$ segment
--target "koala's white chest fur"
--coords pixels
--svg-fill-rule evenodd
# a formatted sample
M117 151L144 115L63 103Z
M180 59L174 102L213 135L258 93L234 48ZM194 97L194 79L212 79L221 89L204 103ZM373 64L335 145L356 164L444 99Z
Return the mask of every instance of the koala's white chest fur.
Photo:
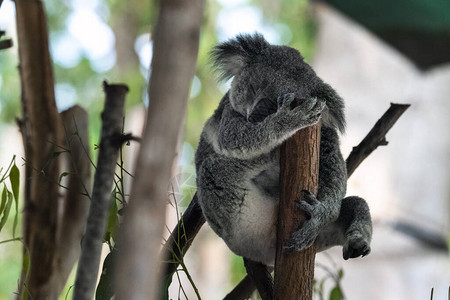
M231 234L232 238L227 242L229 247L237 254L247 257L251 257L255 260L270 265L274 264L276 244L276 225L278 214L279 192L279 166L278 160L273 160L264 165L266 169L250 170L248 174L243 177L250 178L244 182L242 182L246 191L240 210L239 216Z

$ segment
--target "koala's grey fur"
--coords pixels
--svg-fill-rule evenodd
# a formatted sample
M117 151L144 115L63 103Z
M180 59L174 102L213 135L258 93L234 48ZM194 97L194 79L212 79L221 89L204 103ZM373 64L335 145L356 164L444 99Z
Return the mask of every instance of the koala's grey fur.
M319 186L317 197L306 192L306 200L299 203L299 208L305 210L309 218L301 229L295 232L286 247L291 250L302 250L316 241L318 252L335 245L343 245L344 259L369 254L372 229L369 209L365 201L358 197L345 197L347 174L344 160L339 149L338 131L343 132L345 127L344 102L332 88L321 80L304 60L298 51L290 47L270 45L260 34L240 35L215 47L212 52L212 60L221 73L221 80L233 78L230 89L225 95L213 115L205 124L196 154L196 165L199 202L205 217L210 226L226 243L233 252L248 259L268 265L274 265L279 195L279 146L299 129L312 125L322 119L320 150Z

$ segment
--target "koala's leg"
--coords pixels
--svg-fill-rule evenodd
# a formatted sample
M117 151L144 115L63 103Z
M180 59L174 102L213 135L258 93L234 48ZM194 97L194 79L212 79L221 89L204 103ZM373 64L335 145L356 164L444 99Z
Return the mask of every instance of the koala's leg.
M343 199L339 218L336 222L342 227L345 237L345 242L343 246L343 257L346 261L349 258L353 258L361 256L365 256L370 253L370 243L372 235L372 224L369 207L364 199L356 196L350 196Z
M372 225L370 213L368 206L365 200L359 197L351 196L343 199L338 219L324 228L317 238L316 243L318 251L322 251L337 245L343 245L343 258L345 259L368 255L370 251L370 244L372 233Z
M258 262L255 262L249 259L244 257L244 264L246 268L248 274L253 283L256 287L260 295L262 300L273 300L273 279L266 265Z

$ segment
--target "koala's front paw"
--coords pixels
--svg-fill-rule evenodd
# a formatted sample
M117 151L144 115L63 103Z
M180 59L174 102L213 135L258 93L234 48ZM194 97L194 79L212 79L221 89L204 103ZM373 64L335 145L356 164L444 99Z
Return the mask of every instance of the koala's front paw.
M347 236L347 240L343 246L343 258L346 260L350 258L355 258L361 256L363 257L369 254L371 249L370 248L370 243L368 239L363 236L360 232L353 232Z
M299 100L295 98L295 94L293 93L287 93L280 96L279 96L277 100L278 110L290 110L294 108L298 102Z
M301 99L297 99L293 93L288 93L283 95L282 95L277 99L278 107L278 111L281 119L280 121L290 127L297 129L303 128L317 123L320 117L321 113L325 106L325 102L316 98Z
M319 233L323 225L323 222L326 211L325 206L321 202L317 200L316 196L308 191L304 191L304 200L297 202L298 208L304 211L307 217L302 227L298 230L294 232L292 236L289 240L287 246L284 248L289 251L299 251L307 248L313 244Z

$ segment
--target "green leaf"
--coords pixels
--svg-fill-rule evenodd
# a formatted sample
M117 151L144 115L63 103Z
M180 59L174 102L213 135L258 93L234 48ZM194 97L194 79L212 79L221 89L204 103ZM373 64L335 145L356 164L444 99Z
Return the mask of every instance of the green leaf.
M18 222L18 203L17 199L14 198L12 193L8 191L8 197L9 197L14 200L15 206L15 211L13 225L13 238L17 237L16 236L16 230Z
M13 200L12 193L8 191L7 192L7 200L6 205L3 212L3 215L0 221L0 232L7 220L12 204ZM3 199L3 194L2 197Z
M339 269L338 272L338 277L340 281L343 277L344 275L344 273L343 269Z
M7 198L7 189L5 184L4 186L1 198L0 209L0 215L1 215L5 207Z
M17 202L19 198L19 194L20 178L20 172L16 164L14 164L11 169L9 175L11 186L15 201Z
M106 237L108 237L108 239L105 239L105 241L109 241L109 239L110 238L112 238L115 242L117 237L119 224L118 211L117 203L115 198L116 190L115 188L112 193L108 219L107 232L105 236Z
M61 183L62 178L70 174L69 172L63 172L59 177L59 181L57 182Z
M341 300L343 299L343 295L341 290L339 286L337 286L333 288L330 293L330 300Z
M95 300L107 300L111 299L114 295L114 288L113 276L115 267L116 255L117 250L113 250L105 257L103 265L99 283L97 287L96 291Z
M20 172L18 168L15 163L14 163L9 174L10 181L15 204L15 212L13 226L13 237L15 237L16 227L17 229L18 217L18 205L19 197L20 177Z

